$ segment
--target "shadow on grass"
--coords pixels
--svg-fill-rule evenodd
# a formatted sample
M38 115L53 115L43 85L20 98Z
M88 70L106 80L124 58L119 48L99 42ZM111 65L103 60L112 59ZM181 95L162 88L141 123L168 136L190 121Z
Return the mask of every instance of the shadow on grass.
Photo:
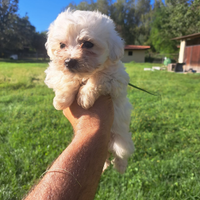
M20 83L15 83L7 84L9 83L3 84L2 84L0 88L3 89L7 88L6 89L8 90L10 89L13 90L24 89L28 89L36 87L36 85L31 83L32 84L29 84L21 82L22 83L18 82Z
M0 62L15 63L47 63L51 60L47 59L43 60L45 59L37 59L39 60L33 59L26 59L20 60L6 59L0 58Z

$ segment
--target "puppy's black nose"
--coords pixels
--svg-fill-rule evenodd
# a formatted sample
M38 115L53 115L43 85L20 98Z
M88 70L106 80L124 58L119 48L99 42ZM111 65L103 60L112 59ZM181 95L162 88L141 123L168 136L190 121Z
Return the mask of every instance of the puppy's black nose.
M65 62L65 66L69 68L72 68L76 66L77 62L77 60L75 59L66 59Z

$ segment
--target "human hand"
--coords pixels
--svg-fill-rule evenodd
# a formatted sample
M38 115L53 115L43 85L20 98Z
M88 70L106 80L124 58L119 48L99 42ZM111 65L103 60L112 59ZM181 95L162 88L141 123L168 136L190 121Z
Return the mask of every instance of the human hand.
M100 96L96 101L92 107L87 110L79 106L75 100L72 105L69 107L63 110L65 117L69 120L73 127L75 134L77 134L80 130L83 131L86 129L94 128L98 129L103 128L107 130L110 130L113 122L114 116L114 112L113 105L111 97L109 95L105 96ZM105 131L105 133L111 132L109 131Z

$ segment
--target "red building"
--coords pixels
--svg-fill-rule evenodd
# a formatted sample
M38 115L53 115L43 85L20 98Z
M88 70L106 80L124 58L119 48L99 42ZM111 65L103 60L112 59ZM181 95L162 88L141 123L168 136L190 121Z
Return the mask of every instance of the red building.
M183 71L187 71L192 68L192 69L198 71L196 72L200 72L200 33L197 33L193 34L180 37L174 38L171 40L180 40L180 44L179 59L178 63L185 63L181 66L183 66Z

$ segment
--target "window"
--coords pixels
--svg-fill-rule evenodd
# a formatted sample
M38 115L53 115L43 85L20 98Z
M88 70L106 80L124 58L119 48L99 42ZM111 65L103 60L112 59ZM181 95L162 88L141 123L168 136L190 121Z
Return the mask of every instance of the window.
M133 54L133 52L132 51L128 51L128 56L132 56Z

